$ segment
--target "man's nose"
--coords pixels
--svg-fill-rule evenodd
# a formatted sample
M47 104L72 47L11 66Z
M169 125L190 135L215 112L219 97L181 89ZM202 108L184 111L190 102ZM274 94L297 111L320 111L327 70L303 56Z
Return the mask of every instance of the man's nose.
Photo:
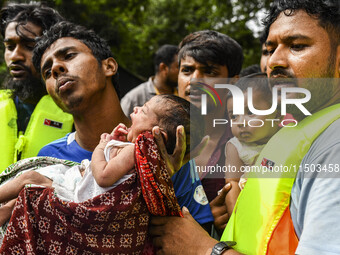
M192 79L197 79L204 78L204 74L199 70L195 70L192 74L192 78L191 76Z
M10 61L13 62L20 62L18 61L24 62L26 57L25 56L24 52L21 46L19 45L18 44L12 52L11 51L10 57Z
M267 67L269 67L269 71L268 69L267 71L269 75L271 71L278 68L287 68L288 66L287 56L288 52L286 52L285 47L280 45L280 46L277 47L269 57L267 61Z
M60 74L67 72L67 68L66 67L63 63L62 61L55 61L55 62L52 67L52 74L55 80L56 79L57 79Z

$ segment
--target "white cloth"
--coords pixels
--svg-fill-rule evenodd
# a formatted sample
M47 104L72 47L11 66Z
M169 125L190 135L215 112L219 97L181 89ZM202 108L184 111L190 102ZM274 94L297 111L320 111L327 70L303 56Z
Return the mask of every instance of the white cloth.
M239 141L235 136L228 141L228 143L232 143L236 148L240 158L243 162L245 165L250 166L254 164L257 158L262 150L266 144L260 145L253 143L246 143L248 144Z
M82 164L70 168L66 166L62 165L55 165L42 168L36 171L40 173L49 178L53 180L52 186L53 186L58 197L64 200L78 202L82 202L108 191L122 183L128 179L133 175L131 174L125 175L119 180L110 187L100 187L96 182L93 176L90 164L91 163L87 158L80 163ZM104 154L106 161L109 161L110 150L114 147L124 147L132 144L113 140L111 140L106 146L104 150ZM86 169L82 178L80 171Z
M78 184L81 181L82 177L80 173L81 166L77 165L70 168L70 167L61 164L57 165L53 165L34 170L52 180L52 188L53 186L58 197L64 200L70 201L74 201L74 193Z
M248 144L241 142L235 137L233 137L227 142L234 145L238 153L239 157L246 166L249 166L254 165L257 158L262 150L265 146L267 144L260 145L253 143L248 143ZM241 190L243 189L245 184L246 184L247 178L246 174L243 174L240 179L240 180L238 184Z

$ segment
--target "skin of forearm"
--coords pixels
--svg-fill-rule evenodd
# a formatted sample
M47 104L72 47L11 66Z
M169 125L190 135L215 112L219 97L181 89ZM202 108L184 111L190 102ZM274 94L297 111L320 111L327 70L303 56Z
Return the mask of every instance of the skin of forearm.
M107 164L107 162L104 155L104 151L105 145L104 143L100 143L95 149L92 156L91 163L91 168L93 175L96 180L100 178L102 173L105 168Z
M0 187L0 203L2 203L8 201L17 197L20 192L25 186L25 185L30 184L42 185L47 187L51 187L52 181L46 177L34 171L28 171L19 176L19 177L15 178L7 183Z
M0 208L0 226L1 226L7 222L10 218L12 214L13 209L15 205L16 199L13 199L1 207Z
M132 145L123 148L114 156L107 162L104 157L104 153L96 151L100 154L93 155L92 160L91 167L94 167L93 171L93 175L98 185L102 187L108 187L112 185L120 179L125 175L131 170L134 169L135 164L134 160L134 146Z

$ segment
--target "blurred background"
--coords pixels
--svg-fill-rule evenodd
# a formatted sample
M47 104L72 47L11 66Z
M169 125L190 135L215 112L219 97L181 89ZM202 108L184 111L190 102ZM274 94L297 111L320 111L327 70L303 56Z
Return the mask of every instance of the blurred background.
M68 20L85 26L92 29L107 40L120 66L121 89L123 94L136 85L145 80L154 73L153 62L153 55L160 45L167 44L178 44L185 35L198 30L211 29L227 34L232 37L243 47L245 58L243 67L259 63L261 54L261 47L258 37L262 29L261 20L269 6L271 0L147 0L46 0L41 2L56 9ZM1 42L0 53L0 81L3 81L6 74L6 67L3 60L3 46ZM11 2L26 3L30 1L8 1L0 0L1 6Z

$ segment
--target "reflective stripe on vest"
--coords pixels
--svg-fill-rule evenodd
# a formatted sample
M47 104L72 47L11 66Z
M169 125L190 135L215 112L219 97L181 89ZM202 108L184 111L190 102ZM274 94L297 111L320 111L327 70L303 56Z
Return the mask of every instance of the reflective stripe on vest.
M269 254L266 252L273 252L274 242L279 239L273 236L280 222L289 226L285 220L281 221L289 210L290 194L300 163L315 139L332 123L340 117L340 103L322 110L304 119L295 127L287 127L283 128L275 135L270 140L261 153L255 165L261 170L261 165L266 167L262 167L265 173L251 173L245 186L241 192L235 206L234 211L223 234L221 240L232 241L236 241L235 250L245 254ZM296 241L294 245L295 232L290 229L286 229L286 235L290 235L288 239L281 240L281 244L294 253L297 243ZM275 173L268 170L269 166L280 167L285 166L288 172L280 171ZM267 247L270 240L271 246L270 251ZM279 254L277 250L273 254Z
M7 91L1 91L0 96L0 128L1 132L0 155L0 172L13 163L17 161L16 156L21 152L21 159L36 156L41 148L45 145L55 140L65 136L68 133L72 131L73 119L72 115L64 112L55 104L51 97L47 95L42 98L36 106L32 114L25 132L25 134L19 133L17 131L17 114L14 102L10 97Z

